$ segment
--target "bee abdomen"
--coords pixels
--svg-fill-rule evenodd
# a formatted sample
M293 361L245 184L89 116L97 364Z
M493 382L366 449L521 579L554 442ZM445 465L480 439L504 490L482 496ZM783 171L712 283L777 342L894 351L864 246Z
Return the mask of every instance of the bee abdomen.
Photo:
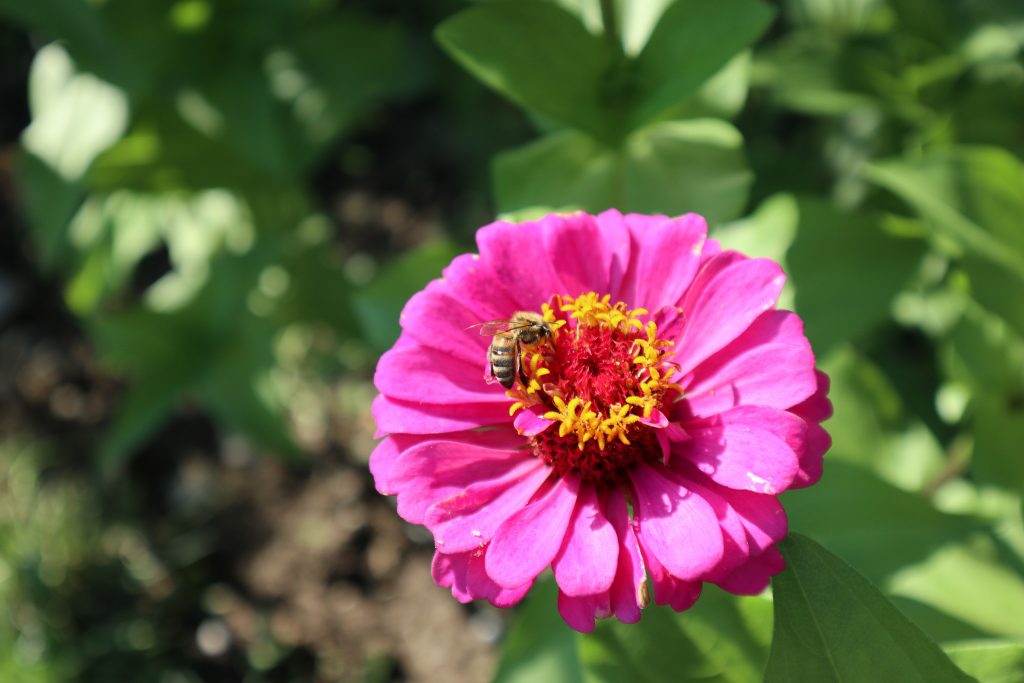
M491 364L496 368L512 368L514 364L514 360L512 357L494 354L491 359Z

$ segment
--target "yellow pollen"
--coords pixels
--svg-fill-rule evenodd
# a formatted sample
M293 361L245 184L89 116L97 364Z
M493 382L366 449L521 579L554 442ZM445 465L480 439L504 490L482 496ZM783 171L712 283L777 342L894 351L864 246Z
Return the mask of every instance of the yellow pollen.
M543 417L558 424L559 437L575 436L580 449L593 440L601 451L616 440L624 445L630 445L629 434L637 422L648 420L663 403L668 391L681 391L680 386L669 381L679 368L665 359L673 354L673 342L658 339L656 322L640 320L649 313L643 308L630 309L624 302L611 303L611 296L589 292L578 297L556 295L541 307L542 318L551 327L557 344L557 330L575 320L576 340L580 338L580 328L598 328L625 335L635 336L630 353L635 371L636 390L623 401L604 409L578 397L562 395L562 391L572 391L563 384L559 385L559 368L550 365L552 361L551 348L540 347L525 353L520 360L527 384L520 382L505 393L514 401L510 407L510 415L534 406L546 407Z

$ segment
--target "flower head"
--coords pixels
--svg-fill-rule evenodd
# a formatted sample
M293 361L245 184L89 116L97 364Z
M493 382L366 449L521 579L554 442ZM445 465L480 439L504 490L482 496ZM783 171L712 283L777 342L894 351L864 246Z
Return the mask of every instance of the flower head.
M574 629L590 631L597 616L635 622L650 598L683 611L696 600L705 580L742 595L760 592L784 563L774 544L787 533L786 518L777 494L817 481L830 439L819 423L831 415L826 376L815 370L815 359L796 314L773 309L785 278L777 263L724 250L706 236L706 221L694 214L673 218L608 213L557 215L519 224L496 222L477 232L479 255L461 255L434 281L410 300L401 316L403 334L378 365L375 381L380 393L372 406L382 441L370 459L378 491L398 496L398 513L410 523L425 525L435 537L434 579L462 602L481 597L500 607L517 603L549 565L559 588L558 610ZM546 334L520 337L514 324L499 328L494 338L476 332L480 322L512 319L520 312L530 312ZM512 357L511 388L493 381L491 360Z

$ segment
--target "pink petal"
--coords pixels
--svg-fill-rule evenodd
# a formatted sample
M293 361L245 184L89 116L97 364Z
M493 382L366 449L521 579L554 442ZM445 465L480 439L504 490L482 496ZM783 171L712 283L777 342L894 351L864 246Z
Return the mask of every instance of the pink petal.
M482 258L474 254L465 254L455 258L443 272L443 280L452 296L458 298L477 318L477 322L509 318L522 306L506 289L506 283L502 281Z
M436 548L443 553L456 553L477 549L489 541L505 520L523 508L550 475L550 468L540 460L527 458L500 479L474 483L457 493L432 505L427 511L423 522L434 535ZM512 588L523 584L526 580L506 586Z
M832 403L827 399L830 383L828 375L819 370L815 370L817 386L813 395L805 401L791 408L792 412L811 422L821 422L830 418L833 413Z
M503 522L495 533L486 557L486 570L489 576L501 586L512 588L532 580L550 564L562 544L579 493L579 482L573 477L554 481L550 488L528 505L520 509Z
M377 491L385 495L394 494L398 491L390 477L390 472L404 450L418 442L418 438L401 435L387 437L377 445L370 457L369 466Z
M629 513L625 497L618 490L611 490L603 496L605 510L618 538L619 544L617 570L610 592L610 601L612 610L617 618L624 623L634 623L641 618L641 609L645 606L641 593L645 586L646 574L638 542L629 519Z
M450 588L453 596L461 602L466 603L474 599L486 599L497 607L509 607L519 602L533 584L529 583L515 589L503 589L492 581L483 570L485 549L455 554L435 553L431 569L432 577L439 586Z
M565 219L554 216L544 221L529 221L518 224L496 222L479 229L476 236L481 258L492 271L512 299L517 302L516 310L539 310L542 303L547 302L552 294L565 292L565 288L544 247L546 231L553 229L553 225Z
M722 580L715 582L723 589L738 595L755 595L760 593L768 586L771 577L782 571L785 567L785 560L776 548L772 546L759 555L750 559Z
M701 255L700 265L702 267L716 256L722 251L721 244L715 239L708 238L705 242Z
M377 437L397 433L420 434L434 434L460 431L489 426L507 425L509 420L507 405L496 403L478 403L459 405L440 405L425 403L418 403L391 398L381 394L376 397L372 404L372 413L378 428Z
M708 489L722 498L735 513L743 526L747 538L746 542L751 556L757 555L784 538L788 531L788 524L785 512L777 497L745 491L734 490L720 486L711 481L705 480L698 483L702 476L691 468L691 476L683 478L704 490Z
M775 495L788 488L797 472L799 464L797 453L803 451L806 434L806 422L788 412L757 406L739 406L714 417L694 419L683 424L691 440L673 447L673 455L690 462L714 481L726 487Z
M659 338L677 340L689 318L698 295L704 290L706 283L716 277L719 272L731 265L748 259L749 258L735 251L722 252L716 240L705 240L700 259L698 271L681 302L652 311L652 318L658 325Z
M771 310L762 314L736 339L696 368L689 379L684 381L685 393L683 401L691 414L704 416L719 413L740 404L765 406L786 409L807 398L815 391L814 357L798 316L790 312Z
M820 480L823 468L823 456L829 449L832 443L830 435L819 425L814 423L808 423L807 428L806 446L800 455L798 471L790 488L801 488L809 486Z
M579 632L589 633L595 629L595 617L603 618L611 614L608 604L608 598L607 594L577 597L568 595L560 590L558 595L557 606L559 613L569 626Z
M644 555L651 577L655 603L659 605L667 605L677 611L684 611L690 608L700 596L703 584L699 581L684 581L670 574L651 553L645 551Z
M503 404L507 408L510 402L503 389L497 384L487 384L480 372L479 359L471 363L439 350L417 345L401 345L393 348L382 355L377 365L374 382L378 389L389 398L412 402L422 402L437 405L484 403Z
M551 215L540 220L544 251L551 255L564 288L559 292L574 296L589 291L606 292L609 284L609 273L613 256L613 245L609 243L598 224L597 218L581 212L567 215Z
M630 472L637 496L634 512L638 540L646 556L654 556L672 575L685 580L696 579L713 567L722 559L724 549L722 535L714 509L703 498L663 473L661 468L641 463Z
M739 513L713 488L702 486L693 480L697 477L685 477L674 471L670 473L681 483L694 491L708 502L714 510L717 517L723 540L723 556L714 568L701 576L702 581L723 577L749 559L750 549L747 530Z
M595 292L600 292L610 294L613 301L623 300L621 293L621 284L629 268L632 247L631 243L632 239L631 231L624 216L617 209L609 209L599 214L596 219L601 231L601 240L607 245L611 253L611 260L608 271L608 280L597 288L593 288Z
M522 467L525 461L532 465L533 456L524 450L525 440L507 430L495 430L487 432L469 432L442 439L420 441L416 446L409 448L390 470L390 481L398 492L398 513L406 520L415 524L423 523L428 508L439 501L447 499L470 485L512 476L514 469Z
M452 292L451 284L445 281L433 281L422 291L414 295L405 306L400 317L405 336L415 340L419 345L436 349L467 363L478 365L485 360L491 338L480 334L479 330L471 326L493 319L511 316L509 312L495 314L489 310L482 314L468 307L460 294Z
M431 575L437 585L450 588L453 597L461 603L467 603L479 596L472 593L469 588L467 578L468 565L471 553L447 554L435 552L431 566Z
M676 344L678 354L674 358L680 365L680 372L685 375L710 356L737 338L760 315L774 306L786 278L777 263L768 259L736 259L728 252L724 252L709 262L696 278L682 305L684 318L680 337ZM726 261L729 265L719 268L716 261Z
M631 231L630 265L622 282L619 297L630 306L639 306L654 311L665 306L677 306L697 271L707 231L706 221L699 215L689 214L673 219L662 216L644 216L629 214L625 219Z
M561 547L551 563L558 587L566 594L575 597L607 592L615 577L618 560L618 539L615 531L600 508L597 492L593 486L585 484L581 487L575 508Z
M486 572L485 563L485 555L487 549L471 552L471 559L467 574L467 580L470 590L476 595L488 600L493 606L503 608L510 607L521 601L533 584L533 579L520 586L513 588L505 588L495 583Z
M528 408L520 410L515 416L513 423L516 430L524 436L531 437L542 432L555 422L542 416L546 409L542 406L532 406Z

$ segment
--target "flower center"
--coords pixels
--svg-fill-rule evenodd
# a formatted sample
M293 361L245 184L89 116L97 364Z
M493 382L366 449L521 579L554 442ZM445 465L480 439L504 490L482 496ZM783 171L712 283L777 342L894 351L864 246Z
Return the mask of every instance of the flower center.
M507 394L514 399L510 414L529 409L555 423L531 439L534 453L562 474L571 473L591 482L615 482L624 476L626 468L638 461L660 459L662 454L655 430L667 424L661 408L681 390L671 379L679 367L668 361L673 343L657 338L657 325L652 321L643 322L648 312L641 308L629 309L624 302L610 303L610 296L590 292L577 297L555 295L542 308L543 318L553 331L549 342L524 349L520 362L523 376Z

